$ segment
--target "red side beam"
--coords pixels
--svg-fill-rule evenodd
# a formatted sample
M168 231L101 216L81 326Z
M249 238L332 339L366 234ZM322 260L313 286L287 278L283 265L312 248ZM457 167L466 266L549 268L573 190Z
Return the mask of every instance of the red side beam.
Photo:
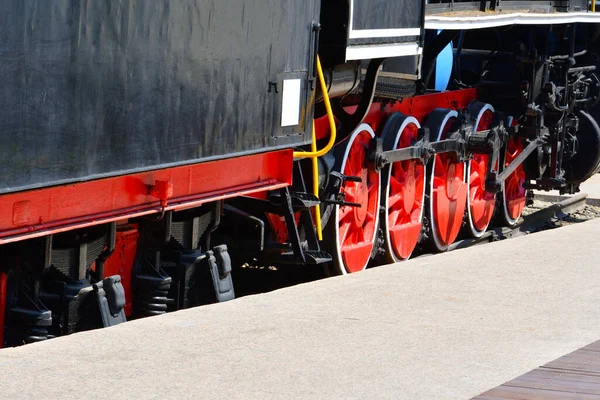
M136 257L139 234L137 228L126 225L117 231L115 249L112 255L105 261L104 270L104 278L114 275L121 275L121 282L125 292L126 303L124 307L126 317L130 317L133 311L132 269L133 270Z
M0 244L135 217L167 211L196 207L204 203L283 187L291 184L293 161L292 149L208 162L73 184L9 194L0 196Z
M7 274L4 272L0 272L0 348L3 348L4 338L5 312L6 307L7 285Z
M467 108L470 103L477 99L477 88L467 89L423 95L414 97L391 103L374 103L364 121L370 124L377 134L380 130L380 124L385 124L388 115L394 112L400 112L406 115L416 117L422 125L429 114L436 108L442 108L455 110ZM329 137L329 124L326 115L315 121L317 139L321 139ZM344 107L347 112L352 113L356 110L356 106Z

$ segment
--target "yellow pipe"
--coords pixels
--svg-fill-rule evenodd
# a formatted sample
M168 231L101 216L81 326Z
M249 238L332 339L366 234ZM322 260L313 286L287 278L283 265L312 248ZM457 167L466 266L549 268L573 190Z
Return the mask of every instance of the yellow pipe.
M595 12L596 10L596 0L592 0L592 12Z
M311 152L294 152L293 155L296 158L312 158L313 182L313 192L316 197L319 198L318 158L324 155L330 151L334 144L336 139L336 128L335 121L331 107L330 100L327 92L327 88L319 58L317 54L317 70L325 105L330 126L330 136L327 145L322 149L317 152L316 143L316 133L314 119L312 125L312 135ZM322 223L321 218L320 205L316 205L315 210L316 228L318 240L322 241Z
M318 165L318 157L312 157L313 183L313 191L315 196L319 199L319 188ZM322 228L320 204L317 204L315 207L316 228L318 240L321 241L323 240L322 232ZM316 140L315 125L313 120L312 142L311 145L311 152L316 152Z

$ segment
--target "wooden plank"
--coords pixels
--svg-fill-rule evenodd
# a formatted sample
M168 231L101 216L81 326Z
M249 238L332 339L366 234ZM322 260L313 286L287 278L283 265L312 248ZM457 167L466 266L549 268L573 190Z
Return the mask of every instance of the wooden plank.
M600 354L596 351L590 351L578 350L578 351L568 354L556 360L557 361L561 360L567 362L582 362L589 363L595 365L600 365Z
M590 373L600 374L600 352L590 351L576 351L576 352L566 355L545 365L544 367L549 368L561 369L575 371L584 371Z
M580 349L559 358L541 367L520 376L513 380L486 392L474 398L478 400L506 400L510 399L547 400L583 400L600 398L600 341L590 344Z
M580 350L581 352L592 353L599 353L600 351L600 349L596 349L590 348L592 349L584 348Z
M583 375L595 377L600 377L600 373L583 369L576 369L577 366L574 366L574 368L570 369L562 367L556 367L544 366L539 369L558 372L562 372L579 375Z
M551 368L570 371L577 371L582 372L584 371L588 373L596 374L600 374L600 365L589 364L582 362L570 362L562 360L558 360L551 362L544 366L547 368Z
M577 374L584 374L586 375L600 377L600 373L597 372L593 369L586 369L586 368L576 364L558 364L554 367L545 367L545 369L559 371L563 371L572 373Z
M542 367L532 371L515 379L519 379L536 381L543 380L555 380L591 383L598 383L600 386L600 380L598 376L579 373L571 371L548 369Z
M507 386L502 385L482 394L483 398L489 398L508 399L521 400L525 399L530 400L590 400L594 399L597 400L599 396L581 393L572 393L561 391L524 388Z
M569 380L553 379L534 379L518 378L503 385L507 386L532 389L547 390L575 393L581 393L593 395L600 395L600 380L594 383L588 382L581 382Z
M600 351L600 341L598 341L584 347L583 349L587 350L591 350Z

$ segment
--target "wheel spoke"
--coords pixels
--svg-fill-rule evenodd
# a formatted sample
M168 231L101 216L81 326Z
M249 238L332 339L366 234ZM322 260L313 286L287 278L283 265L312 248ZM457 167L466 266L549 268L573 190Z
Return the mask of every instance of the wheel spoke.
M363 229L357 227L356 231L357 237L356 243L365 243L367 242L365 238L365 230Z
M481 181L479 173L477 170L471 169L470 180L469 179L471 190L477 192L480 188Z
M443 158L441 157L443 156L436 156L435 163L435 176L440 177L446 177L448 173L448 160Z
M398 177L399 181L405 179L407 172L407 171L405 167L404 162L398 162L393 164L392 171L392 175Z
M342 245L345 241L349 233L351 224L348 222L346 222L339 225L339 244Z
M344 187L343 194L344 192L345 201L350 202L357 202L357 198L358 198L356 194L357 189L356 185L352 182L351 183L354 185L350 186L349 187L350 183L348 186Z
M378 190L378 186L376 182L370 181L368 183L368 191L369 195L373 194L374 193Z
M351 206L341 206L339 212L339 220L340 222L346 220L348 216L350 216L351 215L353 211L353 207Z
M393 177L390 177L390 195L388 198L388 208L395 208L396 204L403 200L404 186Z
M388 201L388 209L393 210L400 208L403 202L403 198L402 193L399 192L392 196L389 196ZM397 206L400 205L400 207Z
M389 214L388 215L388 222L391 230L395 230L399 229L404 222L403 213L399 210L390 210Z
M375 216L373 212L367 211L366 216L366 221L373 221L375 220Z

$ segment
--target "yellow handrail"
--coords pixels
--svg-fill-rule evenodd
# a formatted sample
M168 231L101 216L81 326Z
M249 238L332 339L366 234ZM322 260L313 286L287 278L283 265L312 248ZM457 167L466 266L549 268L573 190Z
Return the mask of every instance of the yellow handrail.
M313 156L311 162L312 160L313 180L313 192L316 197L319 198L319 186L318 163L318 156ZM317 236L319 241L323 241L322 232L322 228L320 204L315 205L315 217ZM315 125L313 120L313 127L311 148L311 152L316 153L316 142Z
M597 11L595 10L596 8L596 0L592 0L592 4L591 8L592 7L591 11L593 12Z
M293 154L294 158L312 158L312 168L313 172L312 176L313 192L316 197L319 198L319 186L318 163L318 158L329 152L335 143L337 131L329 97L326 84L319 57L317 56L316 62L317 64L317 71L330 126L330 136L327 145L322 149L317 152L316 143L316 136L314 119L312 125L312 135L311 152L294 152ZM316 229L317 231L318 240L323 241L320 205L316 205L315 210Z
M319 57L317 56L317 70L327 114L330 126L330 136L329 141L325 147L318 151L311 149L311 152L293 152L293 157L298 158L321 157L331 150L335 142L337 134L335 120L333 114L325 80ZM315 138L314 125L313 121L313 144Z

